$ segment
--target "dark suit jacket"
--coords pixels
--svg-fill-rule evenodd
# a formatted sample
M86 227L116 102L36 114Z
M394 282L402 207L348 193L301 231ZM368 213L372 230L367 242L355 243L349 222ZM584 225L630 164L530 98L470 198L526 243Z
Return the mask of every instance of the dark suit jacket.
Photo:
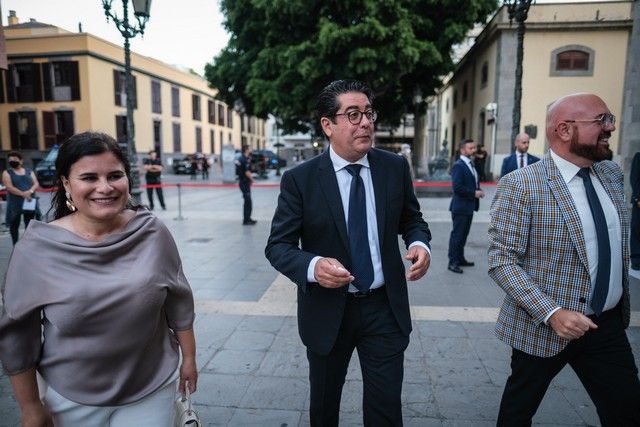
M348 286L335 289L327 289L315 283L307 283L307 272L310 261L316 256L337 258L349 271L351 264L346 222L335 172L328 151L284 173L282 177L280 194L265 252L267 258L276 269L298 285L298 322L301 339L308 348L319 354L327 354L332 348L342 321ZM377 222L382 265L389 303L403 333L408 335L411 330L411 323L404 265L400 253L397 235L401 235L406 245L418 241L428 244L431 238L428 226L423 219L413 188L407 161L399 155L372 148L368 155L375 196Z
M637 152L634 156L630 172L631 197L631 201L634 206L637 206L637 203L640 199L640 152Z
M454 164L451 170L453 197L452 197L449 209L453 214L460 214L471 215L479 209L479 199L475 197L475 192L478 188L478 184L468 165L462 159L458 159Z
M518 167L516 152L503 159L500 177L502 177L508 173L509 173L519 168ZM537 162L541 159L528 153L527 154L527 166Z

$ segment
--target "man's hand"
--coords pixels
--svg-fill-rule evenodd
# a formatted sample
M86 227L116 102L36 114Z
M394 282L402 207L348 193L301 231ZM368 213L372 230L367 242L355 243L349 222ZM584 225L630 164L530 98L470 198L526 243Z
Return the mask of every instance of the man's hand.
M338 288L348 284L355 279L350 272L346 270L342 264L337 260L333 258L322 258L315 264L314 274L316 281L322 286L328 288Z
M482 190L476 190L475 193L475 198L484 198L485 194Z
M412 281L418 280L423 277L426 273L430 265L430 255L426 249L421 246L417 245L410 247L405 257L405 258L413 262L413 263L406 275L407 280Z
M580 338L590 329L597 329L597 325L593 321L583 314L578 312L565 309L559 309L549 318L548 323L561 338L572 340Z

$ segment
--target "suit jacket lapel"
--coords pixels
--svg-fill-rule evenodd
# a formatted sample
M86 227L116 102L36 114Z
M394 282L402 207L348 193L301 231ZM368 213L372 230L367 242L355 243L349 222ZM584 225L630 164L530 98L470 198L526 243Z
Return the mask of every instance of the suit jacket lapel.
M542 160L544 162L548 177L548 183L551 192L559 206L559 209L568 228L570 237L586 270L589 271L589 267L587 258L585 241L581 221L576 208L575 203L563 178L550 156Z
M318 176L321 189L326 199L329 210L333 217L341 239L346 249L349 250L349 243L346 224L344 215L344 211L335 172L330 157L328 149L322 156L318 169Z
M372 148L369 152L368 157L372 182L375 196L375 203L378 234L379 246L382 249L384 241L385 216L387 195L387 183L388 181L386 171L383 165L380 164L378 156Z

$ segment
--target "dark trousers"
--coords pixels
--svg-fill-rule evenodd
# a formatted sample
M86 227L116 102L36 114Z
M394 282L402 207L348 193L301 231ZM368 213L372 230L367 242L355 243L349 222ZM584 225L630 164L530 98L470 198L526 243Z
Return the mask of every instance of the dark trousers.
M19 229L21 216L23 217L25 229L26 229L29 223L35 216L36 211L27 211L23 210L22 215L18 214L12 219L8 225L13 245L15 245L19 238Z
M251 186L249 181L244 180L240 180L239 185L240 190L242 194L244 202L243 207L243 222L247 222L251 219L252 207L251 190Z
M401 397L403 374L404 351L409 344L409 337L403 335L392 312L385 292L381 292L366 298L358 299L349 297L336 343L328 355L320 355L308 349L307 354L310 370L310 422L313 427L338 426L341 395L349 363L354 349L357 349L363 378L363 418L364 426L402 426Z
M506 383L500 406L497 426L530 426L532 418L544 396L551 381L565 365L569 364L576 373L596 407L602 426L640 426L640 383L637 369L628 339L622 326L622 321L619 309L606 311L600 318L590 317L598 325L598 329L589 331L581 338L570 342L566 348L557 355L549 358L538 357L513 349L511 365L512 372Z
M464 248L471 226L473 214L460 214L452 213L452 230L450 236L448 254L449 264L453 265L457 265L461 263L465 260L464 252Z
M630 256L632 264L640 264L640 209L637 205L632 208L631 224L630 235Z
M163 191L161 187L156 187L155 190L160 204L163 209L165 208L165 204L163 195ZM146 189L149 202L149 207L154 210L153 190L155 189L147 187ZM146 184L151 185L159 185L159 183L149 183L149 182Z

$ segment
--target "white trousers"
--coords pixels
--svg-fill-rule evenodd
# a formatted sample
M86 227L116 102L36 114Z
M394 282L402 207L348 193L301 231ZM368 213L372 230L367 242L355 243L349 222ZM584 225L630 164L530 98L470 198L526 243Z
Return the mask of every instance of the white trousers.
M47 387L44 397L45 404L53 414L55 427L172 427L174 419L174 403L176 399L177 380L173 377L155 392L139 401L130 404L118 406L92 406L80 404L69 400L58 393L50 387Z

